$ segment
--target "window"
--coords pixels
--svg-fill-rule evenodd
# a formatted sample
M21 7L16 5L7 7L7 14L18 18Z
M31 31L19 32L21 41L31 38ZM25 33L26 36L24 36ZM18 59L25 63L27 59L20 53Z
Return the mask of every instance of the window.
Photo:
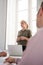
M21 20L26 20L24 21L28 22L28 15L29 17L28 11L28 7L29 9L28 4L28 0L17 0L17 8L16 13L16 17L17 21L16 19L17 27L17 32L21 29L20 24Z
M7 21L6 34L6 49L8 49L8 45L14 45L16 42L16 27L15 29L16 25L15 27L16 17L16 13L15 15L16 11L16 0L7 0Z
M31 19L30 20L30 26L32 33L33 37L36 33L37 31L36 23L36 19L37 11L37 0L31 0L30 3L31 1L31 6L30 11L31 9L30 16Z
M28 23L29 23L30 26L28 27L31 29L33 37L37 31L36 23L36 19L37 9L37 0L17 0L17 4L16 17L17 28L17 32L21 29L20 25L20 21L23 20L24 20ZM34 3L33 4L33 2L34 2Z
M8 45L12 45L16 44L16 39L18 31L21 29L20 25L20 21L23 20L24 20L28 23L29 23L30 26L29 26L32 32L32 36L33 35L35 34L37 30L36 24L36 20L37 6L37 0L8 0L7 7L7 24L6 37L6 50L8 47Z

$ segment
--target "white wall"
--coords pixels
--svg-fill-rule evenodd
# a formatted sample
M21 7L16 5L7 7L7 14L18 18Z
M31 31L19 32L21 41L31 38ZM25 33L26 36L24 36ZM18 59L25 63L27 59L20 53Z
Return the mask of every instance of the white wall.
M6 34L6 15L7 9L6 11L7 5L7 0L0 0L0 48L3 49L4 49L5 44L6 40L5 42Z

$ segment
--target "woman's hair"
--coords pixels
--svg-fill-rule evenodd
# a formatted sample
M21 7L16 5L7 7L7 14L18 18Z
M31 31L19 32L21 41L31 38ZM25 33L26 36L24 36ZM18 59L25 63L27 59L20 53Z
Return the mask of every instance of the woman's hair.
M28 25L26 21L24 19L23 21L22 19L21 24L24 23L27 25L27 29L28 27Z

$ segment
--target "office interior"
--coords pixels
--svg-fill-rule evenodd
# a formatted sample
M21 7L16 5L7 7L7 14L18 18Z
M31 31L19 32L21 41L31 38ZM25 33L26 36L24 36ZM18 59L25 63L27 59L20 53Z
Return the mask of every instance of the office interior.
M36 25L36 21L37 11L39 10L40 6L40 5L43 0L0 0L0 49L5 50L9 49L8 48L8 45L17 45L16 39L18 32L21 28L20 26L20 22L21 20L25 20L29 25L29 28L32 32L32 36L33 36L37 33L38 29Z

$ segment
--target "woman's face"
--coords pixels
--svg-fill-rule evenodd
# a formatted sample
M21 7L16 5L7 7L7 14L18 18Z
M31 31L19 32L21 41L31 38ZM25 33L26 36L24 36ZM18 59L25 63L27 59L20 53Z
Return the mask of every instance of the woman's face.
M27 28L27 24L23 22L21 22L21 26L23 29Z

